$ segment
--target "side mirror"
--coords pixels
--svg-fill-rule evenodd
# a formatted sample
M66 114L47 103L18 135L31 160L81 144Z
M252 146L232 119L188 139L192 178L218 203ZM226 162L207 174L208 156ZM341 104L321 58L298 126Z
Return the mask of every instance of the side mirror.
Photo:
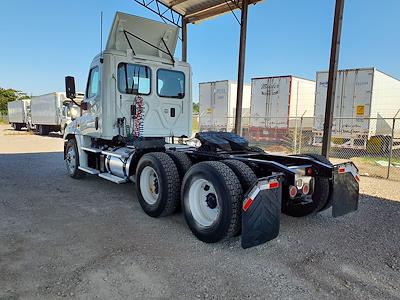
M66 76L68 77L65 77L66 97L70 99L74 99L76 98L75 83L74 77L70 76Z

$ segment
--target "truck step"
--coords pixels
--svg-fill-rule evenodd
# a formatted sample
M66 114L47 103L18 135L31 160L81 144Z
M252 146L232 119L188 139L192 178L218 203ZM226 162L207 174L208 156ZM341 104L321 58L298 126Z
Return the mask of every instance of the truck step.
M85 167L79 166L78 169L90 174L95 175L99 174L100 172L97 170L89 167Z
M97 175L102 178L113 182L119 184L128 182L127 181L127 180L123 178L116 176L113 175L109 173L101 173Z
M89 152L96 153L101 153L102 151L102 150L97 148L81 147L81 151L82 150Z

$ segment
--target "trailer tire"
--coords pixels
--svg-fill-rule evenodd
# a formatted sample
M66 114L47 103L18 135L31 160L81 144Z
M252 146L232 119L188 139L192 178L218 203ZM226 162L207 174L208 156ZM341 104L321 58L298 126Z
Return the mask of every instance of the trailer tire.
M83 171L79 170L79 154L77 144L75 139L69 139L66 145L65 152L65 162L67 170L69 176L75 179L83 178L85 174Z
M138 201L145 213L152 217L158 217L170 215L175 211L178 205L180 188L178 170L173 160L166 153L160 152L154 152L143 155L139 161L136 172L136 178Z
M22 127L23 127L22 124L18 123L16 123L15 126L15 130L20 131L21 131Z
M242 191L239 180L234 173L228 166L221 162L215 161L199 162L191 167L184 177L181 194L182 202L182 206L186 222L193 233L199 240L208 243L214 243L229 237L235 236L239 230L241 221L240 215L242 195Z
M282 208L282 212L288 215L295 217L303 217L315 213L328 209L331 205L330 197L331 187L331 182L326 178L314 177L314 192L312 196L312 202L305 204L288 204L288 202L284 203ZM317 154L302 154L297 156L309 157L326 164L333 165L328 159L321 155Z
M192 162L188 156L188 155L182 152L174 151L167 151L166 153L171 157L175 164L177 168L179 174L180 182L182 182L185 175L187 171L191 168L192 164Z

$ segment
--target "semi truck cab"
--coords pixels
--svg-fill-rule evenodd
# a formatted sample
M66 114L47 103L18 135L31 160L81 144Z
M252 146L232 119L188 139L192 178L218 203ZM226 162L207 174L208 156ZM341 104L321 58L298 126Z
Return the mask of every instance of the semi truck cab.
M94 58L90 66L85 96L81 106L82 110L82 115L71 128L73 132L79 124L79 130L82 135L108 140L117 136L128 138L133 136L140 137L191 137L192 108L191 93L191 70L189 64L175 60L172 54L175 50L178 36L178 28L142 18L117 12L108 40L105 50Z

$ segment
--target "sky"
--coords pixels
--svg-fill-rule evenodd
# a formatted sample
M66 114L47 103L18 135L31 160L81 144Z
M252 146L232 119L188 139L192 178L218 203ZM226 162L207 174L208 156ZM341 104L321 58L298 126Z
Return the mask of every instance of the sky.
M64 76L69 75L75 76L78 90L83 91L86 84L88 69L92 59L100 50L100 12L104 13L103 36L106 41L116 10L157 20L159 17L141 7L132 0L16 0L10 1L0 0L0 87L18 89L33 95L48 93L55 91L64 91ZM316 71L328 70L334 8L334 0L265 0L259 4L249 7L248 34L246 53L245 81L249 82L252 77L287 75L294 75L314 80ZM400 0L347 0L345 6L339 66L341 68L375 67L395 77L400 78ZM237 80L239 33L239 25L231 13L216 18L188 26L188 62L192 65L193 77L193 100L198 101L198 82L229 79ZM180 57L180 44L174 56Z

